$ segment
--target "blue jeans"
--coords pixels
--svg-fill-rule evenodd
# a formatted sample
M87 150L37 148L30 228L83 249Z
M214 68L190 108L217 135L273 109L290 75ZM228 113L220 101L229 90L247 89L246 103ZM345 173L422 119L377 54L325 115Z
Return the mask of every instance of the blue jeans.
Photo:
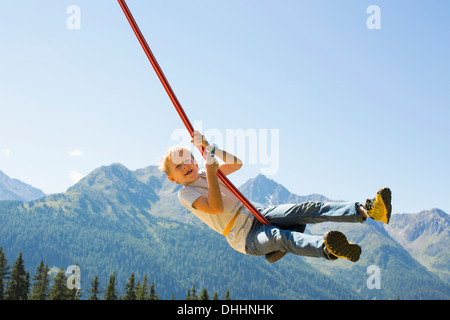
M329 259L325 252L325 248L322 236L304 234L303 232L307 224L326 222L342 222L361 223L365 221L359 209L359 203L341 202L307 202L299 204L287 204L272 206L260 207L256 206L257 209L272 225L265 225L260 223L256 218L249 233L246 240L246 250L248 254L258 256L277 251L282 251L298 255L324 258Z

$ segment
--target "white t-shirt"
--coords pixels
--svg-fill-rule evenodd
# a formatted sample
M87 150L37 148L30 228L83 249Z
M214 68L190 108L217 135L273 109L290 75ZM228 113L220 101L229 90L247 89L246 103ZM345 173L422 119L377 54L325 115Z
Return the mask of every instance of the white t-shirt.
M220 214L211 214L200 211L192 207L193 202L202 195L208 198L208 186L206 173L203 169L199 171L199 178L189 185L181 188L178 193L178 197L183 205L211 228L217 232L222 234L238 210L241 208L240 212L237 216L226 238L232 248L242 253L247 254L245 249L246 237L252 226L254 218L252 214L230 190L219 180L219 187L221 192L224 211Z

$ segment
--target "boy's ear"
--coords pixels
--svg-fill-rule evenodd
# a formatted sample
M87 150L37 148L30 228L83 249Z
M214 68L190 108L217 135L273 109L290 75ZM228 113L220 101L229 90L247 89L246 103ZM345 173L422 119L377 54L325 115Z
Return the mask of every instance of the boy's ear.
M175 183L179 183L177 182L176 182L175 178L174 178L171 176L167 176L169 180Z

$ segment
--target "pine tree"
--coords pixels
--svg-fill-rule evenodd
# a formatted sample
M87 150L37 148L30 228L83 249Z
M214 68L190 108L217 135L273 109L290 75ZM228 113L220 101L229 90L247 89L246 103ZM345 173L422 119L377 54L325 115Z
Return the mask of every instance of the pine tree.
M135 277L134 273L132 273L125 287L125 296L122 298L125 300L136 300L135 281Z
M48 264L44 265L43 259L41 261L32 280L35 281L32 285L31 290L31 294L29 297L30 300L44 300L48 299L49 295L49 285L50 281L48 273L49 269Z
M187 294L185 298L185 300L192 300L191 292L190 287L187 292Z
M70 300L81 300L81 298L84 292L82 288L77 289L75 288L73 289L69 289L70 293Z
M219 300L218 292L216 290L213 296L212 300Z
M118 293L115 288L116 284L116 273L114 272L110 277L109 282L107 286L104 298L106 300L117 300L118 298L117 293L118 295Z
M136 291L136 299L139 300L148 300L149 290L147 283L148 279L146 274L145 273L142 284L139 284L139 281L138 283Z
M199 300L209 300L209 296L208 292L206 288L203 288L203 289L200 296Z
M155 282L153 281L150 287L149 292L149 300L160 300L160 298L156 293L155 286Z
M70 290L67 286L67 279L65 275L65 271L62 267L58 272L54 279L53 283L50 289L49 300L69 300L73 299L74 296L72 290Z
M4 300L5 298L5 288L6 282L9 276L9 271L8 260L7 260L3 251L2 247L0 247L0 300Z
M27 300L28 296L29 288L29 274L25 271L24 262L22 257L22 253L20 252L18 257L15 262L11 271L10 278L6 292L6 300Z
M99 284L100 286L99 280L97 275L95 275L93 281L90 283L92 287L92 289L88 291L89 293L90 291L91 295L88 299L89 300L100 300L99 295L102 291L99 290Z
M28 297L30 289L30 276L29 271L26 271L25 278L25 283L24 287L26 288L26 299L28 299Z
M192 288L191 289L191 299L189 300L198 300L197 291L195 287L195 283L194 283Z
M231 300L230 296L230 292L228 288L225 294L225 300Z

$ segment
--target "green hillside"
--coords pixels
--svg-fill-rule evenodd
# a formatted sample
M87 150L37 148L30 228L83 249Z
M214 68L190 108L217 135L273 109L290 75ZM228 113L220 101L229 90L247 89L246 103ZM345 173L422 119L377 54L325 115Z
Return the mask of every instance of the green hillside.
M354 297L330 278L312 271L307 264L299 260L294 263L287 261L276 266L270 265L262 258L244 256L232 250L222 237L194 226L173 222L160 218L148 217L147 225L125 223L106 217L95 217L88 213L78 214L65 213L45 205L35 206L27 209L22 203L12 202L0 202L0 221L1 245L11 262L22 251L29 270L34 270L42 258L50 266L61 268L78 263L82 271L82 286L86 287L96 273L104 283L110 274L116 271L119 284L122 288L132 271L141 279L146 272L150 279L155 281L157 293L163 298L169 299L172 293L179 299L184 298L189 287L194 283L200 288L205 287L212 291L225 292L228 288L236 299L329 299L339 294L345 299Z
M373 299L450 299L450 287L421 265L404 249L376 224L351 225L350 238L363 246L363 256L360 262L353 264L347 261L332 262L289 256L274 264L270 264L262 257L245 256L232 250L223 237L197 223L179 204L176 198L176 186L167 183L165 178L152 167L131 171L119 164L97 168L65 193L26 203L15 201L0 201L0 243L9 261L14 261L20 251L31 274L43 259L51 267L64 268L77 263L82 271L82 287L85 291L96 274L100 277L101 286L105 286L109 276L116 271L119 288L123 288L131 273L135 273L138 280L147 274L150 282L155 280L155 288L161 299L169 299L173 293L176 299L184 299L187 290L194 282L197 288L207 288L211 292L224 292L229 288L233 299ZM380 290L368 290L366 286L368 265L377 264L382 270L382 286Z

